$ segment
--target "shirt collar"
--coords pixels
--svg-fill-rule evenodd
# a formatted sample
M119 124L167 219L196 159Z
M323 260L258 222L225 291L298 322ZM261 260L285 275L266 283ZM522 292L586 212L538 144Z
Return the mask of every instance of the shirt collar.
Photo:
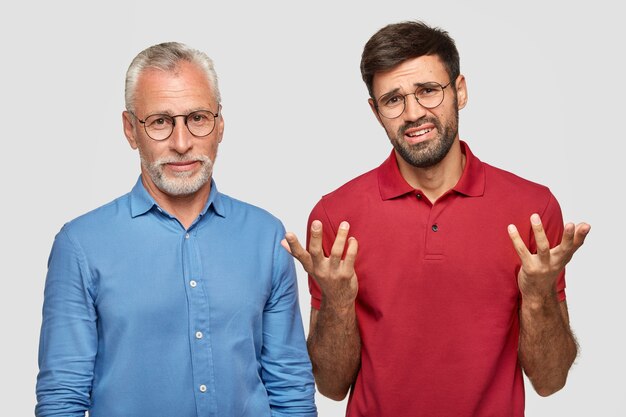
M154 199L145 188L141 180L141 174L130 193L130 199L131 215L133 218L144 214L149 211L154 207L159 207ZM225 206L223 202L222 194L218 191L214 180L211 177L211 190L205 206L199 215L204 215L208 210L211 207L218 216L223 217L226 217Z
M475 197L483 195L485 184L485 177L483 164L471 151L468 145L464 141L460 141L463 154L467 157L464 169L460 179L452 189L457 192L466 196ZM391 199L409 193L415 192L414 188L408 184L401 174L398 167L396 154L393 149L390 155L380 166L378 170L378 180L380 193L383 200Z

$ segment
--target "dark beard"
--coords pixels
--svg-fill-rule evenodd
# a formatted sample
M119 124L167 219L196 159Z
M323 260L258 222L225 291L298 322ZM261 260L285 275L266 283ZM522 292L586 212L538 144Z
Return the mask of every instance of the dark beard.
M418 168L427 168L435 165L442 161L451 148L458 133L458 113L457 111L455 117L451 122L444 126L436 118L424 118L414 122L406 124L399 128L396 137L391 140L393 147L404 160L411 165ZM429 141L419 143L412 145L408 145L404 140L404 134L407 129L418 127L427 122L434 124L437 130L438 134L437 138Z

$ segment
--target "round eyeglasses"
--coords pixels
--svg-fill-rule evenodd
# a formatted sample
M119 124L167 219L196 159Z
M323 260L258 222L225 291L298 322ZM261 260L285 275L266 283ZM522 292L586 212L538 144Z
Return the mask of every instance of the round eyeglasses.
M216 124L216 119L219 115L219 108L217 115L208 110L200 110L192 112L186 115L177 115L157 114L149 115L143 121L132 112L129 109L129 113L135 117L144 127L146 133L152 140L160 141L168 139L171 135L176 124L176 117L183 117L185 125L191 134L196 137L205 137L212 133Z
M450 82L443 86L436 82L427 82L418 84L414 92L407 94L402 94L396 90L383 95L376 101L376 107L381 115L389 119L393 119L398 117L404 112L406 105L406 97L412 95L421 106L428 109L434 108L440 105L444 99L444 90L452 83Z

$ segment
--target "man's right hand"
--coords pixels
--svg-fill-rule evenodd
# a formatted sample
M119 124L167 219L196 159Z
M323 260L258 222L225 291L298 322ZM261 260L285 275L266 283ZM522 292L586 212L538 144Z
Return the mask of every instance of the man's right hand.
M308 253L300 244L294 233L287 232L281 243L284 248L301 263L305 271L316 280L322 292L322 303L333 309L344 309L353 307L358 291L358 282L354 267L358 246L357 240L353 237L347 238L350 226L348 222L344 221L340 225L329 257L325 257L322 245L322 224L319 220L315 220L311 223L309 247ZM345 250L345 257L342 258Z

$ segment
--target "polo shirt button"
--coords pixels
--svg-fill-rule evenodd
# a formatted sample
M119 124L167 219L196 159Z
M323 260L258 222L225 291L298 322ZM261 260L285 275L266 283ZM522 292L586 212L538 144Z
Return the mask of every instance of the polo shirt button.
M189 283L189 285L193 288L195 288L197 286L197 282L195 280L191 280Z
M205 391L206 393L207 389L206 385L203 384L199 386L199 390L204 393Z
M195 333L195 337L198 339L201 339L203 337L203 333L199 331Z
M422 196L419 192L417 195L416 193L416 198L419 199L423 198L422 197Z
M189 233L186 233L185 235L185 239L189 239L190 236Z
M438 230L438 226L437 224L433 224L431 228L433 232L437 232Z

